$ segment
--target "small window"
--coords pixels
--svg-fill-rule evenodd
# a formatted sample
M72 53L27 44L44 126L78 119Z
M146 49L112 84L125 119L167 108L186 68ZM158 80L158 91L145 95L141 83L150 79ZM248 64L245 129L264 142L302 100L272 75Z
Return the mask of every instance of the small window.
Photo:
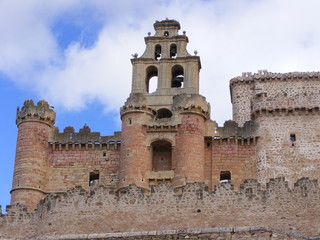
M94 170L96 171L90 172L89 179L89 186L98 185L99 183L99 172L98 170Z
M290 140L293 147L295 144L296 139L296 135L294 134L290 134Z
M167 36L165 37L169 36L169 32L167 31L165 31L164 34L164 36Z
M229 171L221 171L220 174L220 183L226 183L231 181L231 172Z

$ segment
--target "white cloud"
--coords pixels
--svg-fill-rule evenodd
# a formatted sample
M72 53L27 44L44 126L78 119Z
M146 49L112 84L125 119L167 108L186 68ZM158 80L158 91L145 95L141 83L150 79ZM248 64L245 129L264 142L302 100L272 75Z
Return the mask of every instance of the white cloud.
M32 85L41 96L49 100L51 104L62 106L70 110L82 108L90 101L97 100L106 106L107 111L117 111L129 94L131 83L131 67L130 60L131 54L137 52L141 55L144 50L144 39L148 31L153 32L153 24L155 20L161 20L167 17L180 21L182 30L187 30L190 42L188 48L190 53L197 49L202 60L201 81L201 92L212 105L212 118L218 120L220 124L231 117L231 109L228 82L231 78L239 75L244 71L256 71L261 68L277 72L318 70L319 65L320 39L319 15L317 11L320 7L320 2L316 0L245 0L199 1L176 0L172 1L152 1L148 0L132 1L97 1L84 2L79 0L69 1L47 1L45 6L42 1L0 1L0 36L5 36L0 38L0 70L21 84ZM62 17L66 20L76 21L79 26L88 27L88 22L93 21L102 25L95 43L90 48L86 48L77 40L66 49L59 48L57 38L51 28Z

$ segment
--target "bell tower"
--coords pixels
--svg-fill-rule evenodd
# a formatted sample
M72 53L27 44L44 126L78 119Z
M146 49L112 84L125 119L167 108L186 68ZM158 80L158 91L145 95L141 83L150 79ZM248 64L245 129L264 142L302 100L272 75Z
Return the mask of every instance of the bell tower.
M175 186L182 186L189 182L204 182L204 145L205 121L209 119L210 113L210 107L203 96L199 95L199 72L201 68L200 57L188 53L187 48L188 38L185 33L179 34L180 26L179 22L167 19L163 21L156 21L154 25L155 33L152 37L150 33L145 38L146 48L145 52L139 58L136 53L131 61L133 66L131 94L121 109L122 131L119 180L118 189L134 183L141 187L148 188L161 182L166 182ZM158 86L154 92L150 90L150 80L156 80Z
M146 49L141 57L132 59L133 68L132 93L148 93L154 95L174 95L179 93L198 94L199 92L199 71L201 67L200 58L197 56L193 56L188 53L186 47L188 42L188 38L183 31L183 35L179 35L180 26L179 22L172 20L166 20L162 21L158 21L154 24L155 34L154 36L145 37ZM157 77L157 90L153 93L151 93L149 87L151 78Z

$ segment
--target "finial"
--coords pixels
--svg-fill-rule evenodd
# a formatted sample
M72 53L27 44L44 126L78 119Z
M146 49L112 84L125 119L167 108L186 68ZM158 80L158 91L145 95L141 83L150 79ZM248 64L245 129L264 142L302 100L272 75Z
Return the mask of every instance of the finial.
M138 55L139 54L135 53L131 55L135 58L139 57L138 56Z
M167 17L166 20L169 20Z
M183 35L186 35L186 31L183 31Z
M195 49L194 54L197 55L198 53L197 49L196 51Z
M152 35L151 34L151 32L148 32L148 36Z

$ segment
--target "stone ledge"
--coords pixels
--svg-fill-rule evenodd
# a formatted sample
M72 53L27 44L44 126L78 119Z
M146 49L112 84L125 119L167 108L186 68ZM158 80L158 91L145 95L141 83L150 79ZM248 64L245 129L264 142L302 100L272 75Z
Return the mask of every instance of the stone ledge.
M250 226L246 227L212 228L191 229L181 230L166 230L156 231L134 232L126 232L110 233L88 234L72 234L56 236L45 236L34 238L23 238L23 240L28 240L34 239L41 240L69 240L92 239L98 239L121 238L129 238L134 239L135 236L140 238L154 236L192 235L213 234L229 233L233 235L237 233L249 233L254 234L258 232L268 232L272 234L276 233L277 234L284 235L288 237L293 237L301 239L312 240L316 240L320 238L320 235L316 236L308 236L299 234L294 232L290 232L280 231L275 229L258 226ZM8 238L2 240L22 240L21 238Z

